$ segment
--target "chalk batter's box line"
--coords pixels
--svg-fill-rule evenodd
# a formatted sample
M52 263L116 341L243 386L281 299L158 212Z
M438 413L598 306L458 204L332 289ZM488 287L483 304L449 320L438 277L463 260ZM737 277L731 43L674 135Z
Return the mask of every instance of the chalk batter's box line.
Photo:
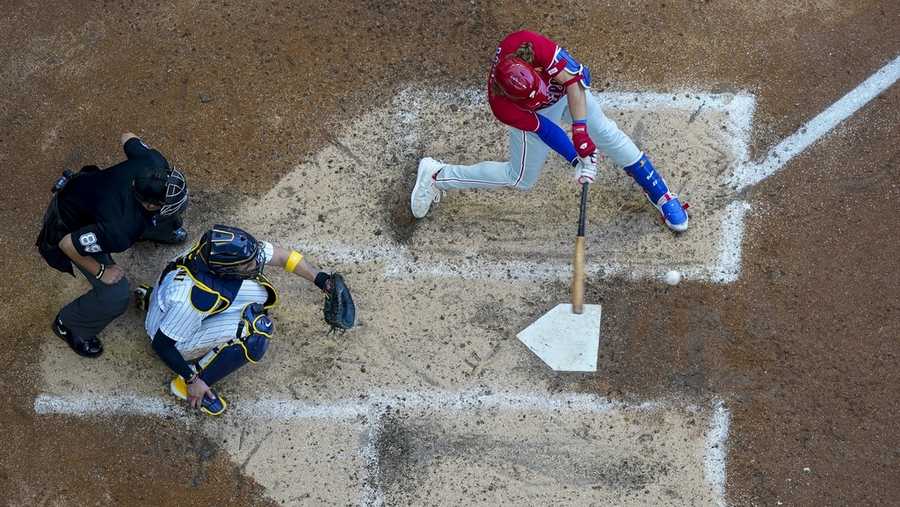
M381 415L390 410L411 410L431 409L437 412L469 411L499 409L561 414L581 414L627 412L644 412L679 408L688 412L699 413L703 409L695 405L675 406L661 400L631 404L586 394L555 395L519 393L498 393L482 391L385 391L359 399L348 399L327 403L317 403L298 400L249 400L234 404L227 417L233 418L278 420L282 421L331 420L357 425L365 435L358 451L364 462L358 486L361 505L382 504L385 497L376 480L379 465L375 444L381 428ZM187 425L202 415L189 414L184 404L149 396L54 395L42 394L34 400L34 411L40 415L110 416L129 415L168 417ZM705 437L703 463L705 481L712 491L717 505L725 505L724 488L726 476L727 448L730 414L723 401L715 400L712 405L708 428Z
M335 243L300 243L292 246L314 256L321 261L336 264L383 264L385 279L410 279L418 276L455 279L541 281L565 280L571 277L571 264L562 262L497 261L480 255L475 250L457 256L455 261L419 259L407 248L399 245L379 245L351 246ZM741 247L744 230L744 217L751 207L745 201L735 201L727 206L721 225L722 236L718 243L717 261L712 264L689 264L667 265L662 262L655 265L628 265L620 263L587 262L585 267L586 275L592 278L602 278L616 276L625 276L635 279L659 278L666 270L675 268L682 271L684 279L717 283L730 283L738 279L741 268Z

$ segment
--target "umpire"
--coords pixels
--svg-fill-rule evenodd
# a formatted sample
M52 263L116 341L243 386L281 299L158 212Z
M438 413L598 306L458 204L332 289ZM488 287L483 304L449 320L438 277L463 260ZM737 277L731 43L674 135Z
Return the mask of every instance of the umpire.
M36 243L40 254L51 267L74 276L73 264L91 284L91 290L63 307L55 318L51 328L80 356L97 357L104 351L97 334L127 309L130 297L128 281L122 268L115 263L110 254L125 251L141 238L171 244L184 242L187 236L180 216L187 204L188 190L183 174L171 166L158 150L152 149L133 133L124 133L121 138L127 160L101 171L97 166L86 166L76 174L66 171L53 188L54 194L45 214L42 229Z

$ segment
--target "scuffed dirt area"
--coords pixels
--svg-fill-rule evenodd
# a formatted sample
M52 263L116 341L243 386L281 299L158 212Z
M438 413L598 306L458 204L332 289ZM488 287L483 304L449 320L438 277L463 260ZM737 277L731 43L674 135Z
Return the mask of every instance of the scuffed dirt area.
M900 53L900 6L892 1L824 2L571 2L560 0L523 9L520 2L425 5L417 2L239 3L186 3L128 6L116 3L8 1L0 12L0 137L2 254L3 349L5 395L0 406L0 488L10 505L266 504L261 488L221 452L222 445L180 422L145 418L81 418L34 415L33 400L42 387L39 364L58 302L57 289L70 283L43 263L32 246L53 180L61 169L95 163L104 167L122 158L117 135L132 129L182 167L198 197L187 216L193 233L246 197L264 194L278 179L333 139L333 128L388 100L411 83L433 86L481 86L492 49L505 31L528 26L558 38L593 68L598 89L748 91L759 97L753 136L754 153L762 153ZM590 300L604 303L601 373L591 378L554 377L549 389L576 389L628 400L660 396L725 398L732 411L727 492L733 504L892 504L900 498L893 472L898 460L898 285L895 235L900 226L896 180L900 158L896 141L900 95L895 86L827 139L748 194L754 209L744 241L744 273L734 285L684 284L671 288L616 279L590 283ZM565 298L565 287L548 283L527 303L539 307ZM639 482L646 470L632 463L633 475L613 476L598 468L599 480ZM415 240L409 217L397 214L397 238ZM391 186L403 200L410 181L397 179ZM373 213L382 213L395 194L371 203ZM322 211L309 210L295 225L301 230ZM334 370L318 366L314 379Z

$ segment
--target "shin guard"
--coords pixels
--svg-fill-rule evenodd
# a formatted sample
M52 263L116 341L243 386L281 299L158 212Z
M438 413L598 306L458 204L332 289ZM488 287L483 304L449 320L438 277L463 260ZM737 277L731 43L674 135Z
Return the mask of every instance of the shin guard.
M671 229L678 232L686 230L688 225L688 216L677 195L670 191L662 175L658 173L647 156L643 153L641 157L636 163L624 168L625 172L631 176L641 187L648 199L661 214L667 226Z

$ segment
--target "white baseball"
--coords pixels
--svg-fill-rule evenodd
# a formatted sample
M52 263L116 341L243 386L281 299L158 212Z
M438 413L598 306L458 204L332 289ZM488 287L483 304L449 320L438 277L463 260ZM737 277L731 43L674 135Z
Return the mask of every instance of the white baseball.
M669 285L673 286L678 284L681 280L682 276L680 272L676 270L671 270L664 274L664 281Z

